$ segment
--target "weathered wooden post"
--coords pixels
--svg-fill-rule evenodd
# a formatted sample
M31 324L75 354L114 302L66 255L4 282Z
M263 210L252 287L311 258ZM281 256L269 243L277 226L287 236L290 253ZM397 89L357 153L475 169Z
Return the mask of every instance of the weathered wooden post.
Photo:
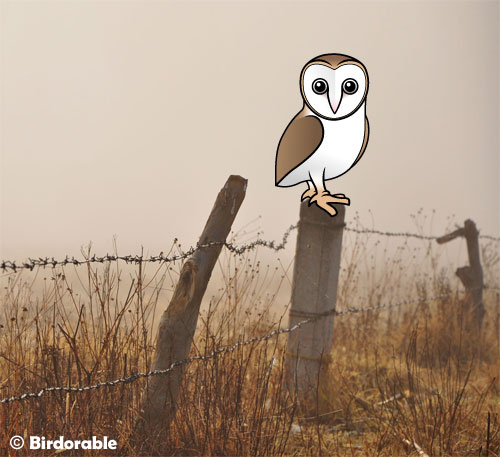
M326 312L335 308L338 283L345 212L345 207L341 205L336 206L338 213L335 217L331 217L324 211L314 205L309 207L307 200L301 204L293 279L291 308L289 315L289 325L292 326L299 322ZM326 365L332 346L334 315L330 314L303 326L298 330L289 334L287 346L287 381L289 388L293 390L297 387L299 398L305 399L316 390L322 365Z
M458 229L451 233L437 239L438 244L442 244L461 236L465 237L467 245L469 264L468 266L461 267L456 270L456 274L460 279L466 289L470 294L474 308L473 307L474 314L478 327L481 328L485 312L485 308L482 300L484 283L483 282L483 272L480 260L479 239L479 233L474 222L469 219L464 222L464 227Z
M189 356L192 341L195 331L201 302L213 269L233 222L245 196L247 180L239 176L230 176L218 196L199 241L200 246L214 241L219 244L197 250L190 259L186 261L182 268L179 280L168 308L164 312L160 321L155 353L151 370L162 370L168 368L173 362L185 359ZM181 387L184 373L184 366L178 366L166 375L149 378L141 400L142 405L136 431L135 441L143 435L165 431L175 416L177 404L177 396Z

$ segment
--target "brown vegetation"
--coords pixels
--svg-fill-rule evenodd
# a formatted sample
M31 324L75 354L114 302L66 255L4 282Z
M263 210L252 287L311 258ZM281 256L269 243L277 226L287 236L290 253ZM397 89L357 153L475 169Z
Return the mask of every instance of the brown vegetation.
M431 242L405 243L390 250L379 242L358 236L345 239L338 308L385 304L418 295L418 302L384 311L359 313L336 318L332 353L315 394L315 405L302 405L287 392L283 382L286 335L255 343L208 361L197 361L188 365L175 424L159 439L145 436L143 442L133 446L127 441L135 422L144 379L81 393L52 392L33 399L0 405L1 455L26 455L9 447L9 438L14 435L74 439L105 436L118 440L121 454L136 455L393 455L495 456L500 454L498 291L485 291L487 317L480 332L475 328L466 296L460 292L452 273L457 264L444 270ZM0 322L0 398L37 391L46 386L83 386L149 370L157 323L156 316L167 305L165 290L175 284L180 265L140 266L128 279L119 265L113 263L101 266L51 269L4 275ZM286 303L279 303L278 290L290 288L291 267L262 267L254 251L238 257L224 253L220 262L220 288L209 298L202 312L192 354L203 354L251 337L265 335L278 326L287 327ZM498 247L491 243L482 248L486 282L492 285L498 275ZM449 298L431 301L429 297L449 292ZM54 450L32 452L37 455L53 455ZM65 451L63 455L82 455L82 452ZM35 284L42 283L43 290L35 293Z

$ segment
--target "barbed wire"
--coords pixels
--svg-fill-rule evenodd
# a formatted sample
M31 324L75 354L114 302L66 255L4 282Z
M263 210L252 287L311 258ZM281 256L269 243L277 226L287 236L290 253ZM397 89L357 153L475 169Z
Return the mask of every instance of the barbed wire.
M395 237L414 238L424 240L436 240L439 238L436 236L428 236L414 233L406 232L395 232L383 231L372 229L358 229L350 227L345 227L345 230L348 231L359 234L372 234L389 237Z
M21 263L14 261L4 260L0 262L0 268L4 273L8 271L16 272L20 270L26 269L31 271L38 267L52 267L72 265L76 266L87 265L93 263L104 263L122 260L128 264L151 263L157 262L168 263L187 259L198 251L215 246L222 246L227 248L231 252L237 255L241 255L245 252L254 249L259 246L273 250L277 252L285 248L291 232L298 228L298 223L292 225L285 231L281 242L258 239L252 242L244 244L238 246L231 242L210 242L191 247L186 251L182 253L170 256L166 255L162 252L155 256L131 255L115 255L107 254L103 256L94 256L81 260L67 256L62 260L57 260L53 257L37 258L38 259L30 258L26 261ZM372 234L389 237L397 237L414 238L424 240L436 240L441 237L423 235L414 233L404 232L392 232L369 229L359 229L345 226L344 230L358 234ZM488 235L481 235L478 237L492 241L500 241L500 238L495 237Z
M31 258L22 263L5 260L0 263L0 270L6 271L10 270L15 272L24 269L32 270L37 267L52 267L72 265L79 266L94 263L103 263L121 260L129 264L150 263L158 262L169 263L187 259L198 251L215 246L221 246L225 247L231 252L240 255L247 251L252 250L259 246L265 247L275 251L279 251L285 248L290 234L293 230L297 228L297 224L291 226L285 231L281 242L258 239L252 242L238 246L231 242L221 241L214 241L196 245L196 247L191 247L186 251L182 253L170 256L166 255L162 252L156 256L130 255L121 256L107 254L103 256L93 256L83 260L79 260L74 257L67 256L62 260L57 260L53 257L48 259L48 257L35 259Z
M413 238L417 239L433 241L442 238L442 236L431 236L408 232L398 232L382 231L374 229L358 229L350 227L345 227L345 230L359 234L372 234L389 237L396 237ZM496 237L489 235L479 235L479 239L486 239L491 241L500 242L500 237Z
M220 348L207 355L197 355L178 361L173 362L168 368L161 370L153 370L146 372L142 372L134 373L126 377L120 378L110 381L105 381L92 385L81 387L69 387L65 386L51 387L46 387L37 392L26 393L19 396L7 397L0 400L0 404L2 404L34 398L40 398L44 393L61 391L66 392L82 392L99 389L102 387L111 387L125 383L130 383L142 378L148 378L154 376L165 375L177 367L182 365L186 365L195 361L207 361L215 358L221 355L233 352L238 348L268 340L275 336L292 332L311 321L311 319L307 319L288 328L283 328L277 329L262 337L253 337L247 340L235 343L234 345Z
M173 362L168 368L161 370L153 370L146 372L137 372L125 377L81 387L59 386L43 388L37 392L30 392L17 396L7 397L0 400L0 405L35 398L39 398L46 393L55 392L84 392L133 382L139 379L167 374L177 367L197 361L208 361L221 355L233 352L237 349L253 343L259 343L280 335L298 330L304 325L311 323L321 318L333 315L340 317L357 313L370 312L417 303L425 303L449 297L454 293L448 292L427 298L413 298L390 304L384 303L358 308L349 307L340 311L332 309L322 313L317 313L310 317L299 322L288 328L279 328L261 337L252 337L247 340L238 342L233 345L220 348L207 355L197 355L178 361ZM259 246L264 247L277 251L284 249L286 245L291 232L297 228L299 224L293 224L284 232L281 243L260 239L238 246L230 242L209 242L189 248L186 252L171 256L166 256L162 252L156 256L128 255L124 256L107 254L101 257L94 255L83 260L67 257L63 261L52 258L27 259L29 260L18 265L15 261L1 261L0 269L4 271L11 270L15 272L22 269L32 270L37 267L51 267L71 265L79 266L94 263L102 263L121 260L127 263L160 262L168 263L186 259L202 249L224 245L230 252L240 255ZM373 234L382 236L395 237L415 238L425 240L437 240L439 237L418 234L406 232L392 232L369 229L359 229L345 226L344 230L359 234ZM489 235L480 235L480 238L496 241L500 241L500 239ZM499 288L488 286L482 288L500 292Z
M498 242L500 241L500 237L496 237L489 235L479 235L480 240L481 239L484 239L496 242Z
M339 317L359 313L370 312L418 303L426 303L450 297L456 293L466 293L466 291L457 291L455 292L447 292L426 298L424 297L409 299L390 304L384 303L358 308L349 308L339 311L332 309L325 312L317 313L312 316L297 323L290 327L284 328L278 328L263 336L259 337L254 337L215 350L209 354L203 355L197 355L181 360L173 362L168 368L160 370L153 370L146 372L137 372L125 377L81 387L60 386L52 387L45 387L36 392L30 392L17 396L7 397L0 399L0 404L4 404L42 397L45 393L56 392L83 392L97 390L103 387L113 387L120 384L126 384L134 382L139 379L157 376L166 375L177 367L189 364L196 361L206 361L214 359L224 354L232 353L239 348L255 343L257 344L283 334L291 333L299 329L303 326L314 322L322 318L332 315ZM500 290L493 287L484 286L489 289Z

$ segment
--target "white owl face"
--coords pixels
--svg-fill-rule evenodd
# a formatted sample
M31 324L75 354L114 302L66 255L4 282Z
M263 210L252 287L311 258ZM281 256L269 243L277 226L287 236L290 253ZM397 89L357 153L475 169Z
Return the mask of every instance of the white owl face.
M308 66L303 73L301 82L303 97L308 106L321 117L331 120L338 120L349 116L359 108L365 98L367 89L367 78L365 73L362 68L354 64L346 64L334 69L326 65L315 63Z

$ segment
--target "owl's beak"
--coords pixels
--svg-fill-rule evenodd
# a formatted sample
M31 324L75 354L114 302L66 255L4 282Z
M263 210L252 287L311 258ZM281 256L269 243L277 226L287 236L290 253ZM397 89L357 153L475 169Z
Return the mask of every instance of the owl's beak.
M341 102L342 97L342 93L340 90L340 96L338 96L338 97L332 94L333 96L331 97L329 92L328 96L328 100L334 114L338 111L339 106Z

